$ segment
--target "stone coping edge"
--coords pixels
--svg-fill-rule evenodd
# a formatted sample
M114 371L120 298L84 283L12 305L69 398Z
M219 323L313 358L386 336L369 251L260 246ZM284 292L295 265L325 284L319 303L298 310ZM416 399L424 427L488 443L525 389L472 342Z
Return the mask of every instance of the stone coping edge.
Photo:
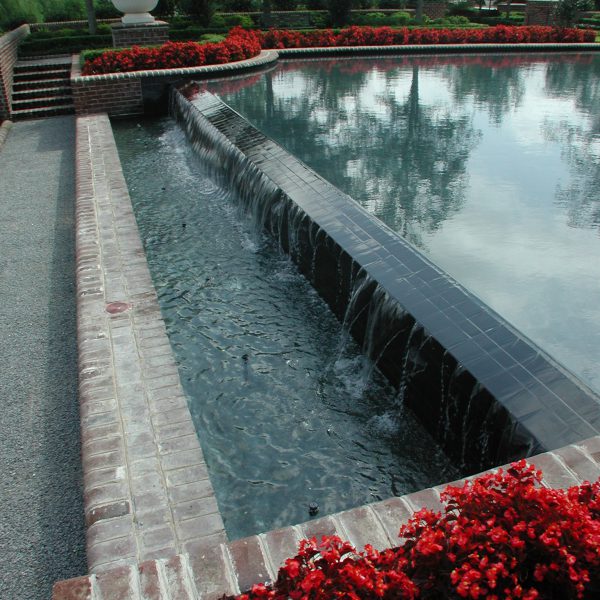
M396 497L316 519L301 524L272 531L228 543L196 545L191 551L168 559L153 560L112 570L101 575L91 575L58 582L54 586L52 600L107 600L115 598L126 598L130 600L147 600L159 598L171 598L179 600L217 600L224 594L236 594L249 589L253 584L275 580L278 570L287 559L296 555L298 541L303 538L334 534L349 541L360 550L368 543L380 550L397 545L400 525L408 520L413 513L425 507L435 510L441 510L440 493L448 483L400 497ZM527 459L544 473L543 485L552 488L565 488L579 484L586 480L595 481L600 475L600 435L575 444Z
M0 126L0 152L13 125L13 123L9 120L4 120Z
M146 560L173 556L190 550L190 545L208 540L214 545L226 541L225 531L167 335L150 275L108 117L102 114L76 118L76 279L79 393L88 569L94 573L124 565L136 565Z
M258 56L248 59L224 64L170 69L159 69L95 75L81 75L81 71L79 65L79 60L73 62L73 68L71 78L71 83L86 83L100 81L106 81L130 79L137 79L147 77L160 77L212 75L216 73L226 74L251 69L268 65L277 61L278 57L277 51L271 50L263 50Z
M368 46L340 47L298 48L271 50L263 50L258 56L245 60L223 64L184 68L148 70L85 76L80 74L80 70L74 71L71 80L79 83L84 82L132 79L143 77L205 75L221 74L227 75L233 72L264 66L275 62L280 58L288 58L300 56L329 55L359 55L388 53L392 54L445 53L454 53L535 51L600 51L600 43L528 43L526 44L446 44L412 45Z

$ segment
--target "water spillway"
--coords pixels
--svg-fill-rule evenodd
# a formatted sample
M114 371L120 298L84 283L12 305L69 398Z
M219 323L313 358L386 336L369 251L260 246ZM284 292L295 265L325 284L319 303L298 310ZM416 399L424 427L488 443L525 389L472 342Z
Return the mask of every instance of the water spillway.
M564 445L600 432L597 397L480 301L425 258L407 242L363 210L359 205L276 144L212 94L196 93L193 84L173 95L172 111L193 144L218 179L237 190L247 211L254 216L257 227L269 230L381 370L401 392L405 404L411 408L451 457L474 471Z

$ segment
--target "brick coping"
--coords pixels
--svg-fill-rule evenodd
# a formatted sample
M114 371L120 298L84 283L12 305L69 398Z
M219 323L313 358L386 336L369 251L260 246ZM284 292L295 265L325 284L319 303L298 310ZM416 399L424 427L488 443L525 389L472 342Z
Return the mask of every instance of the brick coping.
M212 545L226 541L224 528L161 315L109 121L105 114L77 118L76 133L76 263L79 390L88 570L95 572L189 551L190 544L208 540Z
M278 569L284 564L285 559L295 555L299 539L308 537L337 534L361 550L367 542L379 550L395 546L400 525L419 509L426 507L437 510L441 507L440 494L445 484L406 495L367 505L297 525L276 530L228 543L209 545L205 543L196 544L188 553L119 568L99 575L95 574L55 583L52 600L105 600L120 598L147 600L159 598L216 600L224 594L236 594L246 590L256 583L275 580ZM584 441L528 459L533 464L544 471L543 486L555 488L564 488L600 477L600 435Z
M278 52L271 50L263 50L258 56L245 60L216 65L208 65L196 67L134 71L122 73L115 73L95 75L82 75L78 56L74 56L72 65L71 78L71 83L84 83L100 81L111 81L129 79L137 79L141 78L163 76L167 77L212 74L218 73L227 74L234 72L265 66L277 61L278 57Z
M78 83L96 81L103 81L162 76L180 76L214 74L228 75L233 71L239 71L264 66L275 62L280 58L288 58L300 56L328 55L397 54L441 53L445 54L450 53L537 51L600 51L600 43L528 43L526 44L448 44L414 45L364 46L342 47L296 48L272 50L262 50L258 56L246 60L216 65L168 69L158 69L94 75L82 75L78 58L74 59L71 80Z

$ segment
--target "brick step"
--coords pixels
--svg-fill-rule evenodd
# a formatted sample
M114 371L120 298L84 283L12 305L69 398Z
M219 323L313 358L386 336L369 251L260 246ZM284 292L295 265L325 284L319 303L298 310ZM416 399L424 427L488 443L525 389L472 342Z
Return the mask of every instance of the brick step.
M71 59L49 60L40 61L36 60L20 60L15 64L14 71L16 73L21 73L35 71L44 71L62 69L70 70L71 66Z
M60 85L62 86L42 87L38 87L32 86L24 89L14 90L12 97L13 103L24 100L31 100L43 97L57 97L61 96L66 97L72 97L70 85Z
M70 78L65 76L65 77L49 79L35 80L26 80L14 82L13 87L13 95L18 92L36 89L43 87L49 88L58 87L70 87Z
M43 107L52 108L56 106L66 106L72 103L72 94L61 94L63 95L42 96L27 99L17 100L13 99L12 108L13 112L26 109L45 108Z
M20 120L33 119L61 115L74 114L74 105L71 103L61 105L57 105L50 107L45 107L26 109L13 110L11 113L11 120L16 121Z
M66 78L70 78L70 69L54 69L42 70L14 72L14 82L45 80L45 79Z

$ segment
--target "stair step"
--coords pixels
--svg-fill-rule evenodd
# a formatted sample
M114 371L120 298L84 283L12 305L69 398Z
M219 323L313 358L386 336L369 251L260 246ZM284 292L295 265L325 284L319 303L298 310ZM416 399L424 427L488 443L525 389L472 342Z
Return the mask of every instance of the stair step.
M17 92L21 92L38 89L40 87L48 88L61 87L70 87L70 80L67 76L62 78L58 78L38 80L29 80L14 82L13 87L13 94Z
M57 95L55 96L47 96L30 99L17 100L13 100L12 107L13 112L24 109L46 108L52 108L56 106L64 106L68 104L72 104L72 95Z
M12 98L13 102L17 101L33 99L41 97L67 96L71 97L71 88L67 84L62 86L48 87L33 87L23 90L13 90Z
M48 70L25 71L15 72L14 75L14 81L16 82L47 79L58 78L70 78L70 69L50 69Z
M74 114L74 106L71 104L48 107L18 110L13 110L11 113L11 121L21 120L38 118L69 114Z
M14 71L16 73L24 73L34 71L63 70L70 70L71 66L71 60L63 60L33 61L28 61L20 60L15 64Z

